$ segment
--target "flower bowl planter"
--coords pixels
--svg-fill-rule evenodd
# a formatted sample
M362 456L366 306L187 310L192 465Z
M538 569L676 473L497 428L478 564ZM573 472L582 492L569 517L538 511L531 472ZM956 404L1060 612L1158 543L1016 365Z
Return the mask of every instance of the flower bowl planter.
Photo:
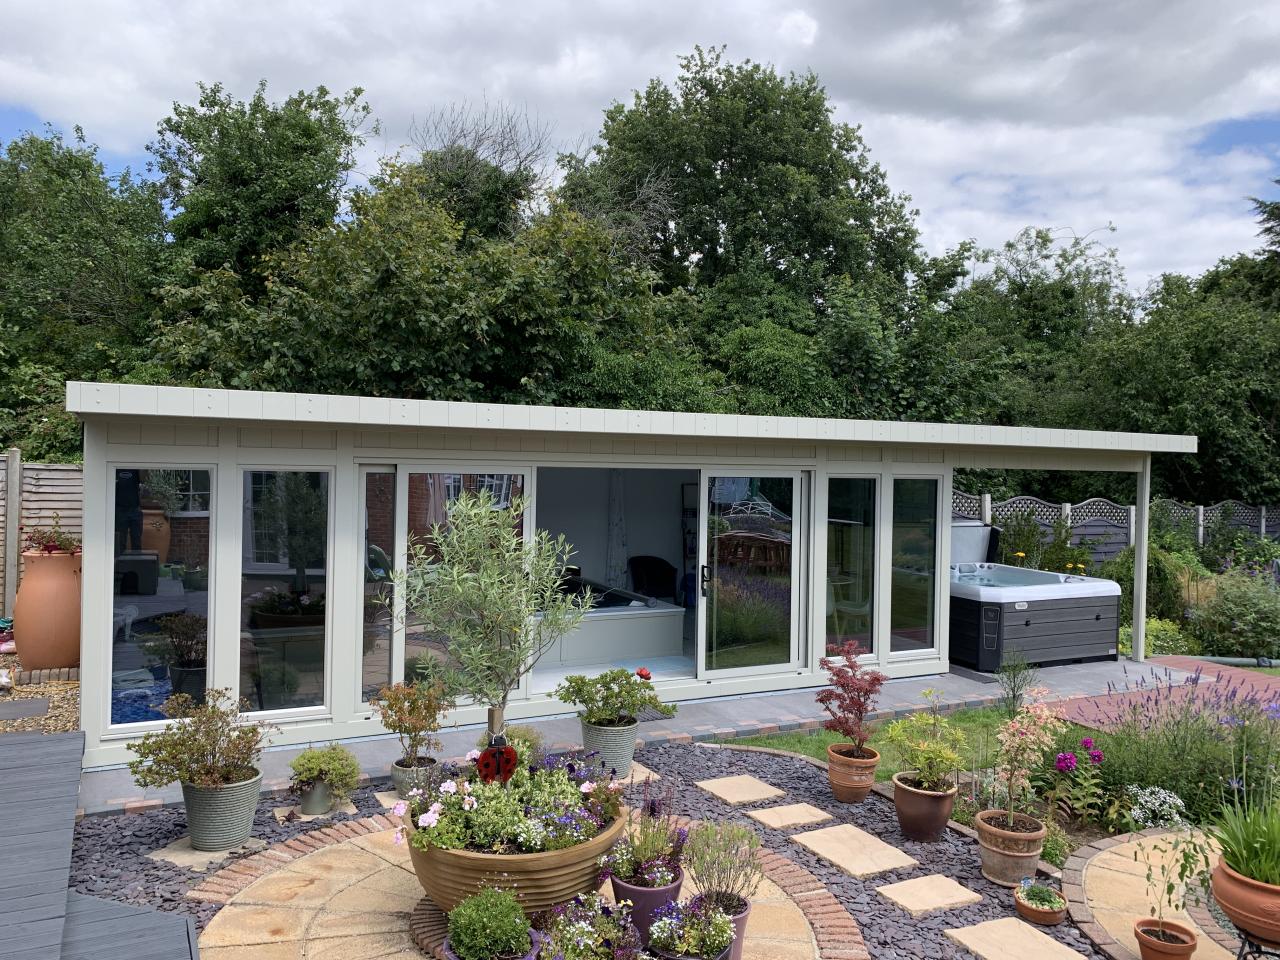
M1007 823L1007 811L991 809L979 812L975 817L974 827L978 835L983 876L1001 886L1016 887L1024 877L1034 877L1047 830L1040 821L1021 813L1014 813L1014 824L1025 829L1012 831L998 824Z
M868 746L863 749L864 756L851 756L851 752L856 749L850 742L827 745L828 769L828 778L835 799L840 802L859 803L865 801L875 783L875 775L880 756L878 752Z
M72 553L27 551L22 554L25 569L18 587L13 614L13 638L22 668L28 670L68 668L78 666L80 661L81 555Z
M1233 924L1256 940L1271 944L1280 943L1280 887L1251 879L1234 870L1220 858L1211 875L1211 890L1216 901Z
M416 766L406 766L403 759L394 761L391 770L391 778L397 795L402 799L407 799L411 790L415 788L424 789L430 785L431 775L436 762L435 758L427 757L419 757Z
M911 775L912 771L904 771L893 775L895 811L903 834L909 839L926 842L935 842L941 839L952 811L958 788L953 785L948 791L929 791L920 789L903 782L903 778Z
M539 955L539 951L545 938L539 931L529 929L531 945L530 951L519 958L519 960L536 960ZM449 940L446 936L441 949L446 960L460 960L453 950Z
M636 747L636 733L639 722L633 719L627 724L615 726L599 726L580 720L582 740L585 752L589 754L597 754L596 758L606 772L612 769L618 778L626 778L629 774Z
M731 946L715 957L711 958L697 958L681 954L674 954L663 951L650 948L649 952L655 957L661 960L729 960L733 947Z
M317 780L299 789L300 806L299 811L303 816L314 816L326 814L333 808L334 798L330 785L325 781Z
M1176 921L1164 920L1163 925L1166 932L1173 934L1178 938L1177 942L1167 941L1153 937L1149 932L1159 928L1159 922L1153 918L1143 918L1134 923L1134 932L1142 960L1165 960L1188 957L1196 951L1197 939L1195 932L1187 926Z
M244 844L252 832L262 777L260 771L254 777L234 784L212 787L201 787L185 783L181 784L192 848L201 851L218 851L234 849Z
M655 912L668 903L679 899L679 894L684 877L683 870L678 870L676 881L662 887L647 887L634 885L615 876L610 878L615 901L629 900L633 904L631 913L632 921L640 935L642 943L648 944L649 931L654 919Z
M1056 909L1044 908L1028 903L1015 894L1014 901L1016 912L1025 919L1036 924L1046 926L1056 926L1065 920L1067 912L1067 906L1064 899L1063 907Z
M618 841L626 827L627 814L625 810L598 835L584 843L560 850L521 854L499 854L462 850L448 850L432 847L423 850L412 844L409 849L415 872L427 896L441 909L448 912L464 899L486 887L497 886L512 890L527 914L532 914L597 889L598 859Z

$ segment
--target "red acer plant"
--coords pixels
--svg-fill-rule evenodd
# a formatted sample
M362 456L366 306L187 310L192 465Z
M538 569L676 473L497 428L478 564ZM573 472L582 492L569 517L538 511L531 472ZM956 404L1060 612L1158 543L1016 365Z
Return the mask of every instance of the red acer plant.
M824 723L824 729L843 735L855 747L855 755L862 756L871 733L866 723L866 716L871 710L878 694L887 677L878 671L867 668L858 663L857 658L863 651L855 641L850 640L832 650L835 655L820 658L819 665L829 673L831 685L817 693L816 700L830 716Z

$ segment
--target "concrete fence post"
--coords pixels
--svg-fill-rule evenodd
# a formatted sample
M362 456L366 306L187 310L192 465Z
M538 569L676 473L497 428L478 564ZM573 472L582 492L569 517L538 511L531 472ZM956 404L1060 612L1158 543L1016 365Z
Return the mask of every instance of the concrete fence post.
M980 496L980 509L982 522L987 525L991 525L993 520L992 505L991 495L983 492Z
M1061 515L1063 520L1069 525L1072 523L1072 504L1063 502L1061 505Z
M1195 507L1195 514L1197 533L1197 543L1202 546L1204 543L1205 531L1204 508L1201 504Z
M1131 504L1128 508L1127 546L1135 546L1136 507Z
M6 450L5 465L6 476L4 528L5 532L4 567L4 615L11 618L18 584L19 564L22 538L19 528L21 524L22 485L21 478L21 453L17 447Z
M1265 539L1267 535L1267 510L1266 506L1259 506L1259 537Z

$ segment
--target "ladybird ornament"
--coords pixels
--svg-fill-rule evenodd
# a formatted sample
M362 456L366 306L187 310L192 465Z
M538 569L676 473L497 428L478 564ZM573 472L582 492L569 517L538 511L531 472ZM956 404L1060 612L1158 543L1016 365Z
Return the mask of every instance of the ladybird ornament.
M517 769L518 755L515 748L507 744L503 736L492 737L490 745L482 751L476 761L477 771L482 781L486 783L500 782L505 785Z

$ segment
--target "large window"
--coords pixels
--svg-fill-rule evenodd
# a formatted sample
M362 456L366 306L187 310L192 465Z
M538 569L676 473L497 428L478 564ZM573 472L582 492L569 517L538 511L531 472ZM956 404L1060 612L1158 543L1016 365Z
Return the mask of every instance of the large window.
M165 719L157 707L173 693L185 693L202 702L207 683L208 592L210 559L209 470L173 470L128 466L113 470L113 566L110 717L112 725ZM203 490L202 511L190 516L191 490Z
M855 641L865 653L874 652L873 621L876 512L876 480L871 478L851 478L835 477L828 481L826 604L826 638L828 651L848 641Z
M392 643L394 635L391 604L393 590L395 527L396 474L389 470L368 469L363 478L362 520L363 524L362 556L363 598L361 667L360 677L362 701L367 702L375 698L380 689L391 682Z
M890 652L901 653L933 650L936 644L935 606L937 571L938 495L939 480L935 479L894 479L892 542L891 639Z
M329 473L315 471L245 471L242 519L244 527L241 585L240 693L254 710L274 710L323 705L327 609L327 560L329 529Z

